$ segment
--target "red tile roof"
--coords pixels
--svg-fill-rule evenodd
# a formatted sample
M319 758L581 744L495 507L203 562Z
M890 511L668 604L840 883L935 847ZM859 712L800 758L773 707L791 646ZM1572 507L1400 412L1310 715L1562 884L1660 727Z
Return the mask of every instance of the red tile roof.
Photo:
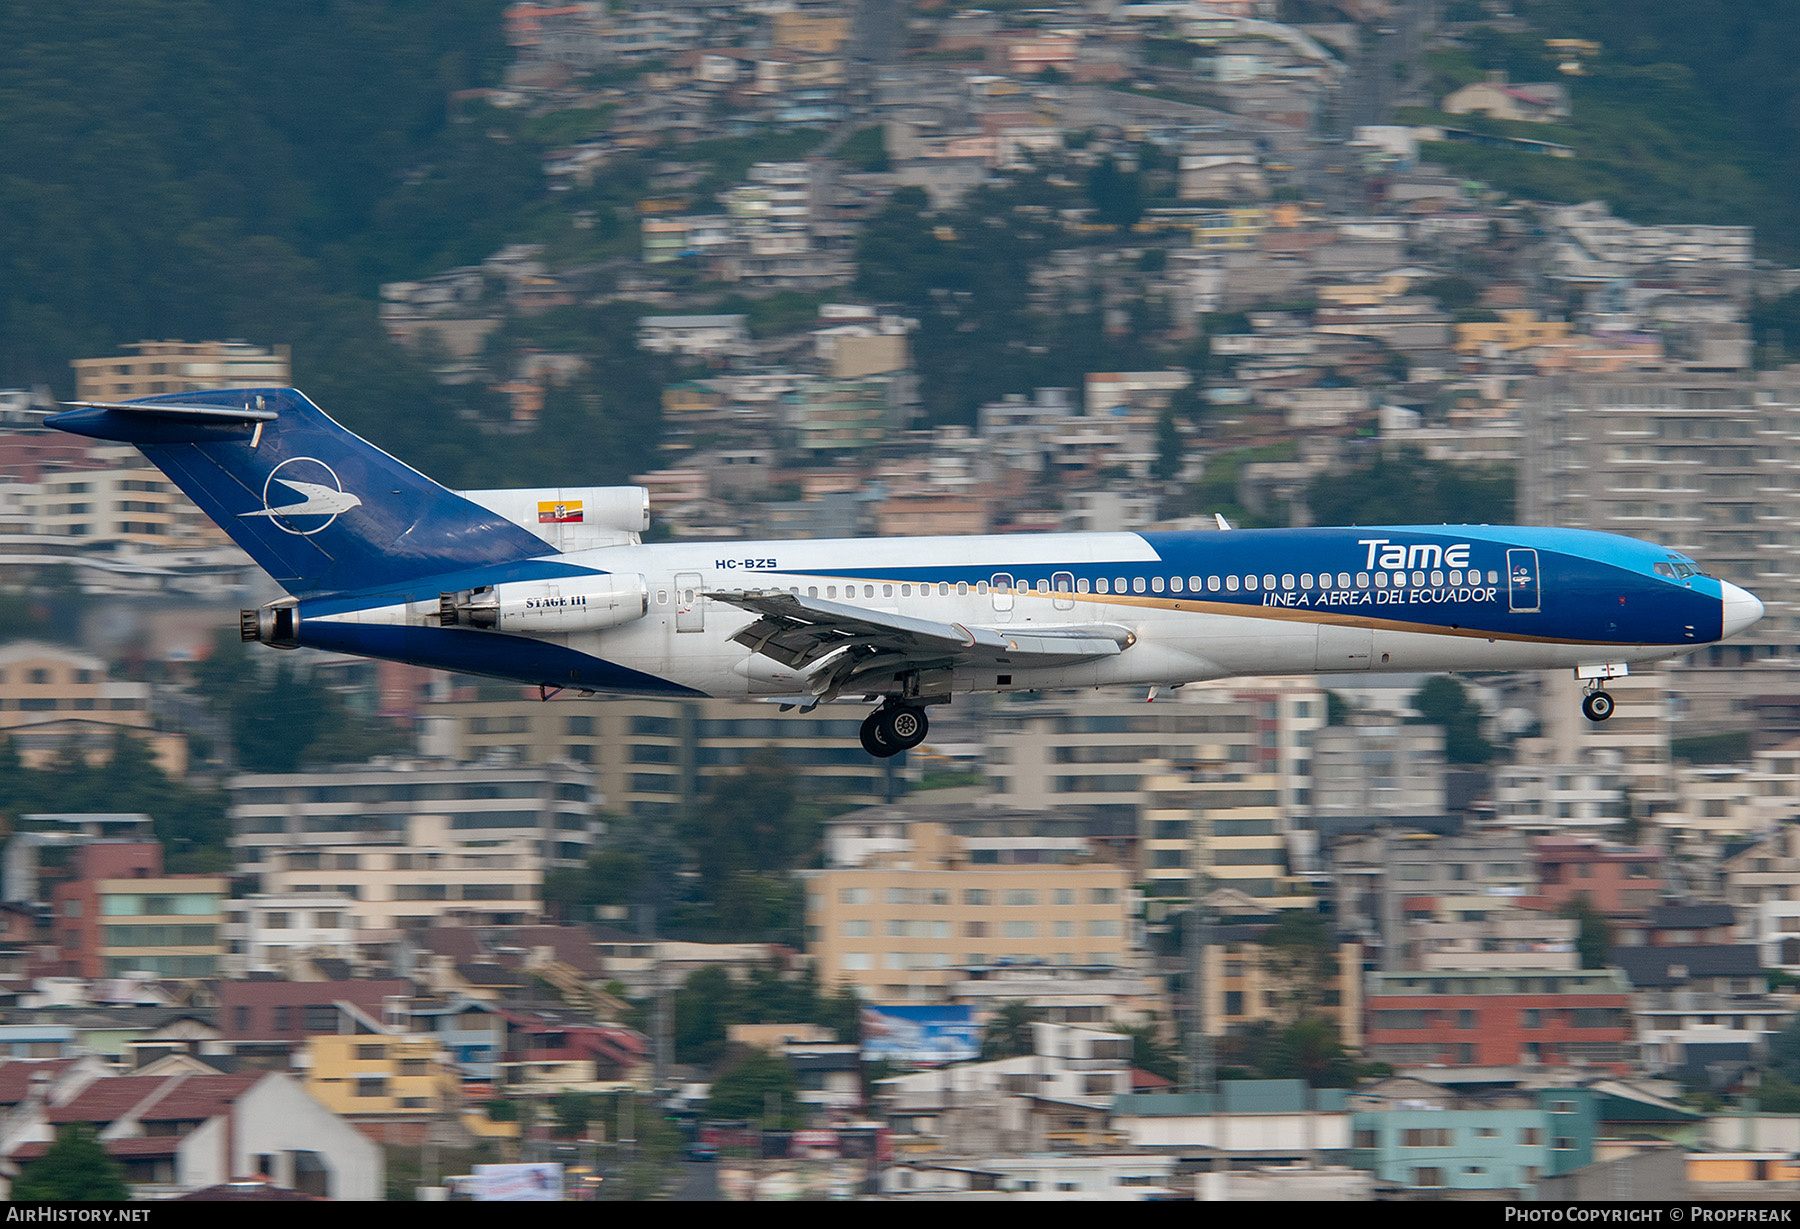
M113 1122L162 1089L169 1077L120 1076L98 1079L66 1104L50 1106L46 1117L53 1123L83 1122L104 1124Z
M0 1106L13 1106L23 1101L30 1091L32 1076L40 1073L49 1075L53 1080L76 1060L70 1059L38 1060L25 1060L21 1059L0 1063Z
M52 1123L81 1122L106 1124L131 1115L147 1122L209 1119L218 1115L264 1077L267 1072L247 1071L232 1074L202 1075L179 1073L162 1076L117 1076L97 1080L66 1104L49 1108L48 1117Z
M220 1114L269 1073L260 1071L245 1071L229 1074L170 1077L180 1082L140 1115L141 1121L204 1120Z

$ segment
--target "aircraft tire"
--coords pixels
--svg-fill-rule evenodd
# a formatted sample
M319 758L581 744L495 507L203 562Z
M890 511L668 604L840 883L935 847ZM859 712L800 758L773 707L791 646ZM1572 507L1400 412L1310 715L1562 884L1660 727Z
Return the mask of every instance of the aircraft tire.
M899 748L890 745L885 737L885 714L883 709L873 710L864 720L859 731L860 741L865 751L872 756L878 758L887 758L897 753Z
M1595 691L1584 696L1581 706L1584 716L1593 723L1605 722L1613 713L1616 704L1611 696L1605 691Z
M929 721L923 709L910 706L899 706L886 710L881 732L885 742L902 750L914 748L924 741L929 729Z

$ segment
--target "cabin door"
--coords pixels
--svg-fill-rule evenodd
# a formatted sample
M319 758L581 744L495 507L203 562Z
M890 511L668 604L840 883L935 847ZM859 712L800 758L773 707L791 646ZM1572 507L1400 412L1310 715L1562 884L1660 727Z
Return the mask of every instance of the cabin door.
M676 631L682 633L704 631L704 599L701 595L702 579L700 573L678 573L674 578L676 613Z

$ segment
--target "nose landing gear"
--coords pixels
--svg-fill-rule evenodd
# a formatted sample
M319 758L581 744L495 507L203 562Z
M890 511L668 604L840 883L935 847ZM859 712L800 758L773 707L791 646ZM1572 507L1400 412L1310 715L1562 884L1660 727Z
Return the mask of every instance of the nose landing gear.
M1583 715L1592 722L1597 723L1604 722L1613 714L1615 705L1613 698L1596 681L1583 698L1581 704Z
M861 744L869 754L878 758L888 758L917 746L924 741L930 726L924 709L913 705L884 703L865 718L860 731Z

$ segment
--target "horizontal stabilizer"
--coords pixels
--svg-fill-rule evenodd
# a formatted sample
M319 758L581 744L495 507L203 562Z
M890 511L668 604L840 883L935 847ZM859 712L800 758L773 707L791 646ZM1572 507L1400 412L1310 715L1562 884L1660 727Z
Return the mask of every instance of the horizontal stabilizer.
M76 401L64 403L71 409L101 410L164 418L213 421L218 422L272 422L279 416L276 410L256 405L232 406L168 403Z

